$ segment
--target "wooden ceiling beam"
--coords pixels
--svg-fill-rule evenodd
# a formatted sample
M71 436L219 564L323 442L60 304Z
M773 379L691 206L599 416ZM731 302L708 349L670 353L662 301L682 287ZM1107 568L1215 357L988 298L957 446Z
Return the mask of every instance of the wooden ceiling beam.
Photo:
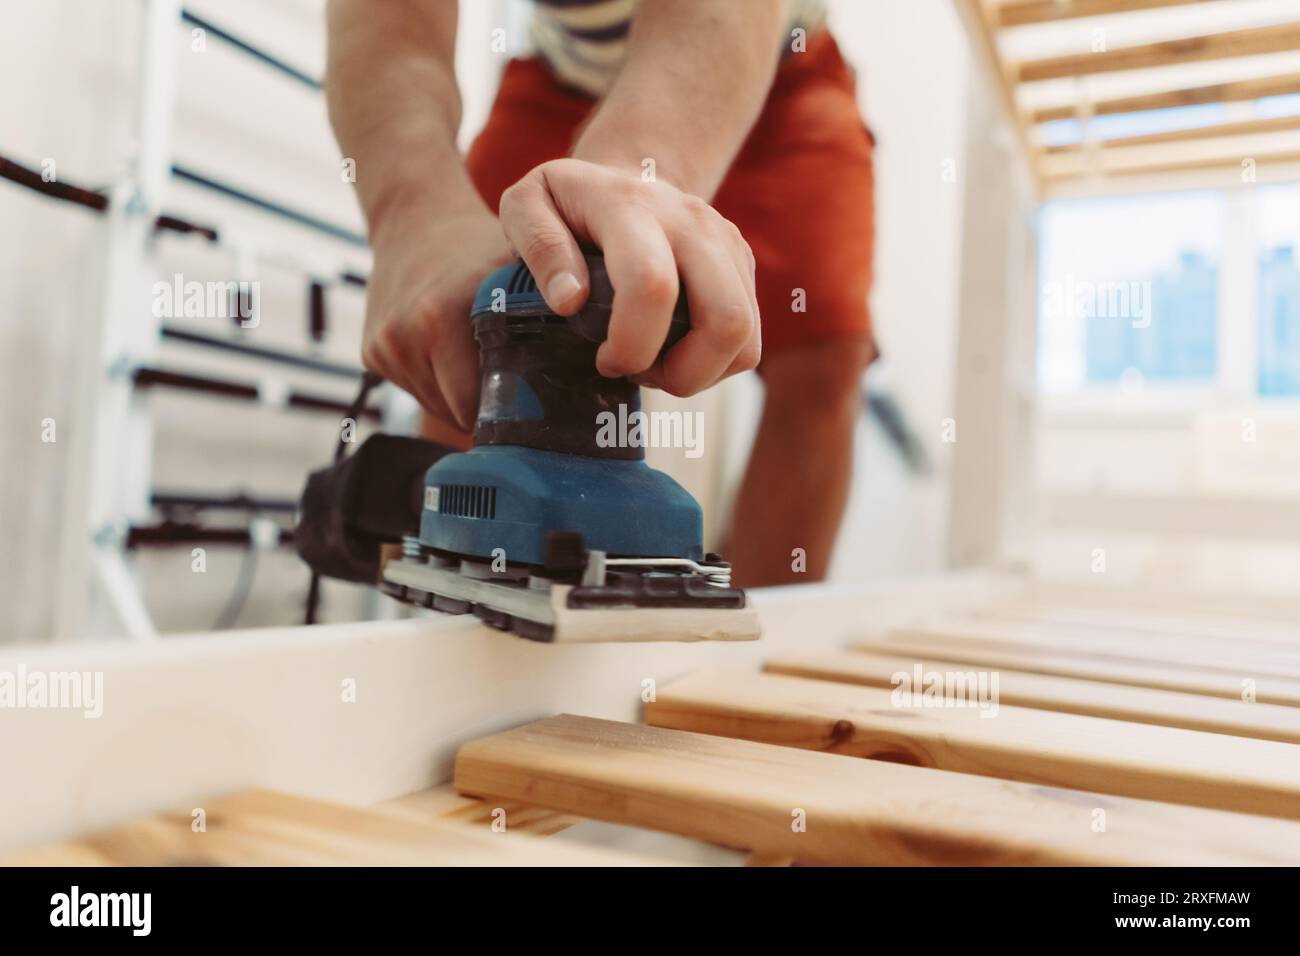
M1004 28L1061 20L1202 3L1210 0L1012 0L997 6L994 14L996 24Z
M1262 27L1189 37L1148 44L1026 61L1009 67L1016 81L1023 83L1129 70L1151 69L1170 65L1290 51L1300 49L1300 22L1290 22Z
M1226 102L1250 101L1265 97L1300 93L1300 72L1282 75L1263 77L1096 101L1091 106L1092 115L1109 115ZM1039 108L1030 112L1029 119L1036 124L1059 120L1076 118L1078 114L1077 106L1071 105Z
M1044 151L1051 155L1066 155L1080 152L1093 146L1112 148L1153 145L1200 140L1211 140L1240 136L1300 130L1300 115L1291 115L1217 124L1097 140L1090 143L1074 143L1049 146Z

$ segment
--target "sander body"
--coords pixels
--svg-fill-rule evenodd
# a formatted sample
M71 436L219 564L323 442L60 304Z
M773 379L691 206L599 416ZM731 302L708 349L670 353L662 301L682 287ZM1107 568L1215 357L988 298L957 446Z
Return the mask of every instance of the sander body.
M443 449L424 475L417 529L402 537L402 555L384 565L379 587L397 599L445 613L473 614L488 624L534 640L555 642L749 640L759 637L756 615L744 591L730 586L730 566L717 555L703 552L703 514L697 501L671 477L647 465L643 441L611 441L599 422L636 420L641 412L639 387L626 378L604 378L595 369L595 353L607 333L614 293L600 255L587 256L592 291L585 306L573 316L558 316L548 306L522 261L499 268L481 284L470 315L481 358L481 393L472 449L462 453ZM667 350L690 331L689 313L684 293L677 304L663 348Z

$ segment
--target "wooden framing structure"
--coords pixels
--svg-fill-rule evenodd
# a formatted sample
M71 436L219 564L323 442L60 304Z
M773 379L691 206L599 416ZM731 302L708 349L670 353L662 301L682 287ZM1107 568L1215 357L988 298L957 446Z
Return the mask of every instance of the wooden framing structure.
M717 844L755 865L1296 864L1300 854L1300 606L1231 609L1189 597L1163 610L1142 598L1043 589L1008 575L961 574L852 591L813 587L757 593L767 635L758 645L556 647L532 644L461 619L439 618L281 630L160 642L32 649L0 657L0 670L102 667L106 695L101 718L47 709L5 714L16 732L0 736L0 759L24 785L0 793L0 861L12 864L238 864L647 865L684 862L679 856L589 846L579 839L585 820L662 831L700 849ZM937 696L898 694L903 678L921 674L998 677L991 696L964 696L951 681Z
M1300 123L1295 116L1255 115L1248 105L1262 98L1300 93L1300 74L1290 53L1300 52L1300 19L1247 21L1209 30L1178 26L1193 7L1200 13L1215 5L1196 0L958 0L979 58L984 62L1043 194L1077 194L1080 182L1091 182L1093 190L1134 175L1180 174L1182 183L1220 181L1249 158L1256 176L1278 174L1292 179L1300 172ZM1138 136L1096 137L1090 128L1095 117L1215 103L1236 104L1236 111L1221 120ZM1180 86L1166 77L1189 64L1219 64L1244 60L1251 75L1219 82ZM1008 43L1017 33L1054 40L1065 29L1073 30L1073 51L1044 56L1019 54L1031 43ZM1067 145L1047 145L1042 124L1072 119L1083 124L1080 141ZM1123 73L1129 94L1098 96L1091 89L1094 78ZM1131 41L1131 26L1139 20L1159 37L1148 42Z

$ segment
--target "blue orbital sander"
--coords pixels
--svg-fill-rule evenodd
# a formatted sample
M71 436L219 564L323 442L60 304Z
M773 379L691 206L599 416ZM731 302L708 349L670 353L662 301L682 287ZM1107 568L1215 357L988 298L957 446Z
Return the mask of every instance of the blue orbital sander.
M380 587L400 600L452 614L472 613L490 625L534 640L559 642L749 640L759 637L757 618L744 592L730 585L730 564L703 550L703 516L698 502L671 477L646 465L641 444L626 446L598 440L600 413L610 413L622 421L640 410L640 388L625 378L605 378L595 370L595 353L607 334L614 294L602 256L587 256L591 293L583 309L568 318L550 310L522 261L495 270L479 287L470 316L481 356L482 382L472 450L442 455L425 473L418 533L403 538L403 556L384 565ZM684 291L675 308L664 351L682 339L691 327Z

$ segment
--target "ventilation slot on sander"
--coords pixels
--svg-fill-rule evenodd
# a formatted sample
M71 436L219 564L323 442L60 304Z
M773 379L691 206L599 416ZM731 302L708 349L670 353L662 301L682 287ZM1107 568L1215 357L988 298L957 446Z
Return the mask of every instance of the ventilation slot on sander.
M439 492L439 504L438 511L443 514L462 517L494 519L496 512L496 488L491 486L473 485L444 485Z

